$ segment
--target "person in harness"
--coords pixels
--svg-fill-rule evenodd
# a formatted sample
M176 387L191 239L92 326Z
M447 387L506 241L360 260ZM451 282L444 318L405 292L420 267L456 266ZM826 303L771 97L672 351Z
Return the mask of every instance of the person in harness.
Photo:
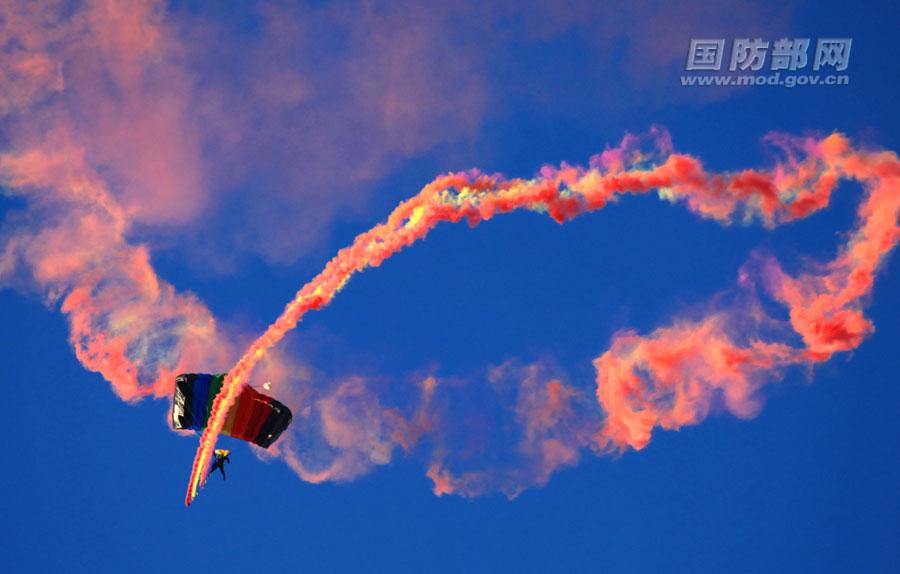
M218 449L214 451L215 459L209 473L210 475L214 473L216 469L220 470L224 481L226 478L226 474L224 468L224 463L227 462L230 464L230 457L229 459L230 450Z

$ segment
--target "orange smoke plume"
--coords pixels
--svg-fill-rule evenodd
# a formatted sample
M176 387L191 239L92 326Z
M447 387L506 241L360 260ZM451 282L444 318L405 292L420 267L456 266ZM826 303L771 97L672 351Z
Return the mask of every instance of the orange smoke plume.
M35 209L44 210L46 220L37 230L26 227L7 229L6 246L0 257L0 277L8 281L22 265L29 270L29 286L46 293L51 302L61 301L61 309L69 318L71 341L78 359L87 369L102 374L121 398L130 401L148 396L163 397L171 395L174 375L199 361L224 362L223 347L212 314L194 295L177 293L172 286L158 277L151 264L147 247L127 242L128 217L97 175L82 161L79 149L61 146L54 154L38 148L19 155L0 156L0 182L28 197Z
M900 164L893 153L853 149L845 137L837 133L821 139L772 138L787 156L770 170L747 170L730 174L708 174L697 158L672 152L667 132L653 130L654 152L641 151L642 139L627 135L620 146L593 158L589 167L544 167L535 179L507 179L474 171L440 176L394 210L385 222L361 234L327 264L322 272L301 288L276 321L251 345L231 371L225 387L214 402L212 414L194 461L186 504L195 498L227 412L253 367L309 311L327 306L354 273L375 266L423 237L440 222L466 221L472 226L500 214L523 208L547 214L559 223L600 208L624 194L643 194L655 189L663 199L686 204L693 213L722 222L758 219L767 227L804 217L828 205L831 194L841 179L859 180L865 191L857 228L837 258L819 272L790 277L770 262L764 273L770 295L789 308L792 329L803 339L800 347L754 335L738 340L730 332L736 319L726 312L660 329L646 338L630 332L615 337L611 349L597 359L597 398L607 417L594 440L597 450L643 448L655 426L672 429L699 422L719 396L729 410L740 416L751 416L758 407L753 392L782 367L826 361L834 352L852 349L873 329L861 312L862 299L870 292L876 268L898 240L897 216L900 205ZM557 416L565 393L551 384L550 397L531 424ZM436 463L428 471L440 493L453 491L456 482ZM559 445L546 442L548 457L562 464L577 456Z
M653 428L675 429L702 421L714 400L722 400L729 411L742 418L752 416L758 408L757 389L789 365L809 365L828 360L835 352L854 350L875 328L862 312L863 301L869 296L878 266L899 241L897 219L900 212L900 164L895 154L887 152L869 153L852 149L845 137L835 134L821 140L780 141L789 153L788 162L767 173L743 172L742 181L755 181L753 189L764 190L759 197L771 223L794 219L826 206L839 178L855 179L863 185L865 196L859 208L856 228L836 257L813 272L790 277L773 260L766 263L762 272L769 294L788 309L792 329L803 341L799 348L752 333L739 342L728 325L738 317L735 310L662 328L648 336L626 333L616 336L610 349L595 360L598 400L608 416L597 440L601 448L642 448L649 442ZM807 154L805 161L798 161L792 153L799 148Z
M0 85L0 118L3 122L4 148L0 154L0 192L23 200L25 209L13 208L4 222L0 255L0 283L40 292L50 304L59 304L69 320L71 342L80 361L90 370L101 374L124 401L171 395L174 374L198 364L224 364L230 355L211 312L191 293L179 293L153 270L148 247L135 242L135 226L192 218L200 202L200 179L195 165L198 150L186 112L185 90L173 89L179 97L161 97L170 84L185 87L184 75L172 61L179 48L165 19L165 3L159 0L122 3L89 0L82 3L0 1Z

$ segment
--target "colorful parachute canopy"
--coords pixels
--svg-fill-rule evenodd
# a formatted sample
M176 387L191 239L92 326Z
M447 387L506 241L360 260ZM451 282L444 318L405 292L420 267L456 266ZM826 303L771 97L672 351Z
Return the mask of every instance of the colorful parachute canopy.
M292 414L289 408L280 402L245 385L230 411L222 430L223 434L251 442L265 448L273 444L292 421ZM222 387L226 374L199 374L189 373L179 375L176 379L172 419L173 428L180 430L201 430L206 427L214 399Z

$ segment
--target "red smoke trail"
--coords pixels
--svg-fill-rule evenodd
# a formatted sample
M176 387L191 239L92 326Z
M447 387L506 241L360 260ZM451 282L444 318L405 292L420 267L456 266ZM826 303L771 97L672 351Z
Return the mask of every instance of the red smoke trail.
M0 280L6 281L24 274L17 272L20 267L29 270L25 284L46 294L49 302L61 301L61 310L68 316L71 342L79 361L89 370L100 373L124 401L135 401L147 396L170 397L175 374L196 364L217 363L227 360L227 340L219 333L213 314L191 293L178 293L173 286L160 278L153 269L147 246L131 244L126 238L131 220L95 171L84 162L82 149L62 144L48 149L38 147L16 155L0 155L0 182L31 202L33 210L43 216L41 226L11 225L3 229L4 250L0 251Z
M9 208L0 227L0 284L40 293L48 303L60 303L70 325L70 340L79 361L89 370L100 373L123 400L171 396L174 374L199 364L223 364L236 355L233 342L223 334L210 310L193 294L180 292L155 273L149 247L134 242L141 229L191 220L204 200L197 137L191 118L197 114L190 104L191 84L178 56L183 51L166 17L166 5L161 0L60 2L20 2L0 0L0 190L0 195L20 198L25 205Z
M667 133L655 131L659 158L641 154L638 139L628 135L619 147L592 159L590 167L545 167L534 180L506 180L474 171L440 176L414 197L398 205L385 222L358 236L350 246L340 251L312 281L303 286L278 319L253 343L233 369L215 403L208 428L204 431L192 469L186 505L196 496L227 412L252 368L310 310L326 306L354 273L381 262L424 236L441 221L466 221L473 226L498 214L522 208L548 213L559 224L584 212L599 210L622 194L642 194L657 188L662 198L685 202L694 213L726 223L737 217L760 218L767 227L804 217L828 205L830 196L840 179L855 179L863 184L866 196L860 209L858 227L839 255L820 273L789 277L772 262L766 269L767 288L774 297L789 308L792 328L803 338L803 348L757 338L741 344L728 335L728 313L658 330L647 338L631 333L616 336L611 348L595 361L598 385L597 396L608 417L596 438L597 449L643 448L655 426L674 428L701 421L717 393L723 395L727 408L739 415L750 416L756 407L752 395L764 376L773 374L779 367L827 360L833 352L854 349L873 328L860 311L863 298L870 292L877 266L898 241L897 215L900 208L900 165L894 153L853 150L845 137L836 133L822 139L775 139L788 157L769 170L747 170L732 174L708 174L692 156L671 153ZM441 493L466 488L434 464L429 471Z
M782 367L827 361L835 352L853 350L874 328L861 311L863 301L870 293L878 266L900 239L897 222L900 205L900 162L891 152L869 153L851 149L847 140L836 134L822 140L785 142L789 151L801 146L808 156L802 163L791 157L788 163L765 174L746 172L735 177L755 182L753 190L760 189L763 198L773 198L773 211L786 220L799 218L825 206L839 179L852 178L863 184L866 195L859 208L857 227L835 259L824 265L819 272L790 277L773 261L767 262L763 273L769 293L789 310L791 328L802 338L803 346L799 348L757 337L742 343L729 336L728 324L734 317L727 312L711 315L699 322L683 323L657 330L647 337L628 332L615 338L610 349L594 361L597 372L597 397L607 416L598 440L601 447L640 449L649 442L652 428L676 429L703 420L713 398L721 395L727 409L738 416L751 417L758 408L755 390ZM786 189L797 190L786 199L783 195Z

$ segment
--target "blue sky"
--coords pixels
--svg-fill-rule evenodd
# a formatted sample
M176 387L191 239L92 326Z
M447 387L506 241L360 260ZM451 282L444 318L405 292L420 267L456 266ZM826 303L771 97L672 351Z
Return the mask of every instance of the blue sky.
M168 401L148 399L132 404L119 400L102 377L81 367L68 342L68 323L56 307L42 303L45 294L10 288L0 291L0 367L9 398L2 402L4 473L0 473L0 560L11 571L103 571L124 566L148 573L167 569L303 568L309 571L889 571L900 557L899 278L896 257L887 259L866 312L877 331L852 353L840 354L812 372L790 371L781 382L765 388L766 405L750 422L716 413L698 426L655 434L650 446L618 457L589 456L511 501L498 493L470 499L432 494L424 460L395 451L394 461L348 482L303 482L280 461L260 462L246 446L223 439L233 449L228 481L213 480L188 511L181 503L197 441L168 431ZM538 30L514 9L503 17L533 34L495 44L497 60L484 64L485 53L464 43L457 48L467 59L447 61L452 83L473 92L459 107L403 76L422 111L404 130L380 132L364 110L347 115L348 103L311 107L313 136L354 131L342 124L359 121L362 143L334 137L315 166L340 166L346 160L347 172L303 167L299 176L290 156L268 153L281 142L296 143L297 153L314 156L316 149L280 136L247 140L256 146L228 185L208 172L221 164L224 171L232 153L211 151L202 137L199 196L208 193L186 222L140 220L131 231L135 241L147 242L157 274L180 290L192 290L222 322L246 333L260 333L301 285L341 248L440 172L475 166L513 176L532 176L543 163L584 162L628 131L645 132L653 123L670 130L676 149L702 158L710 170L734 170L769 165L760 138L770 131L827 133L839 129L858 142L900 150L900 116L894 110L900 92L895 44L896 6L799 3L727 17L687 8L671 48L677 57L650 57L651 35L667 22L635 27L639 36L608 35L594 20ZM500 217L471 230L466 226L441 225L425 241L353 280L329 308L309 316L284 343L319 379L358 374L402 385L415 372L478 379L486 366L548 358L566 374L568 384L592 390L592 360L623 327L647 332L733 284L737 271L754 249L773 253L789 267L804 257L829 258L852 226L859 187L843 184L829 209L810 218L769 231L758 226L720 226L653 197L630 198L561 226L530 212ZM690 37L853 37L849 86L720 90L677 83ZM237 29L255 49L278 51L266 42L254 44L258 25L252 14L213 13L189 4L170 5L165 22L173 22L184 47L190 39ZM223 81L202 53L189 68L194 87ZM428 36L441 49L424 57L442 64L457 42L477 42L477 37ZM421 30L471 15L464 9L432 17L410 8L411 19L424 18ZM315 87L341 85L338 79L316 75L316 62L296 61ZM672 16L649 4L625 13L626 22ZM0 197L4 220L22 207L24 199ZM301 184L316 189L274 198L276 186ZM13 151L22 130L11 124L1 141ZM262 211L247 211L241 196L268 205ZM352 61L356 44L335 49ZM228 365L196 365L196 371L228 369ZM236 240L208 239L235 229ZM357 147L391 147L359 155ZM227 45L240 54L243 37Z

